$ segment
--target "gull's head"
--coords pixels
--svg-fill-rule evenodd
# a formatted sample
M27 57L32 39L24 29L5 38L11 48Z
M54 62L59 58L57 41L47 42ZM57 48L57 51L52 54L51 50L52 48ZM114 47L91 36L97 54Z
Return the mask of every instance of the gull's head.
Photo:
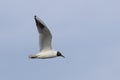
M57 52L57 56L61 56L61 57L65 58L58 50Z

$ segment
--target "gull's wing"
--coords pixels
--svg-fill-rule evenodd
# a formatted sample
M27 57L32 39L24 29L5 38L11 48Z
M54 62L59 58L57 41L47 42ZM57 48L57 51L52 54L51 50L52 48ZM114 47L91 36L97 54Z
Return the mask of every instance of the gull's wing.
M36 24L39 34L39 41L40 51L52 49L51 45L52 37L51 33L45 24L41 19L36 16L34 16L34 17Z

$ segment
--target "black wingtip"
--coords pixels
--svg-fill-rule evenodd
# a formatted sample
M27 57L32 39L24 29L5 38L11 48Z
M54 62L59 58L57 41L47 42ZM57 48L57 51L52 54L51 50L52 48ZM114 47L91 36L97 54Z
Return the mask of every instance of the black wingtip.
M37 16L35 14L34 18L36 19Z
M37 18L36 14L34 17L36 24L38 24L37 21L36 16Z
M40 18L35 15L34 17L37 27L39 26L42 30L44 27L45 27L43 23L41 22Z

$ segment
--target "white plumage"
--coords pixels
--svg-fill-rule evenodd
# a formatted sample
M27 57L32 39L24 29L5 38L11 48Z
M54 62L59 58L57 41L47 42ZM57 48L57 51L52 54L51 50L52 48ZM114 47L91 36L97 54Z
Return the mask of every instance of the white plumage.
M39 34L39 40L40 52L36 54L30 55L29 58L33 59L37 59L35 58L40 59L44 59L51 58L59 56L65 57L58 51L56 51L52 50L51 41L52 43L52 35L50 31L42 20L36 16L34 16L34 17L36 24Z

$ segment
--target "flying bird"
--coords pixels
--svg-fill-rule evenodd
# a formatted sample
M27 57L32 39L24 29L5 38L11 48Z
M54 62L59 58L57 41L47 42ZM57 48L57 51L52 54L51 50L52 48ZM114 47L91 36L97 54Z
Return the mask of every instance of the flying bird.
M52 35L50 31L47 27L46 25L39 17L35 16L34 17L36 24L39 35L39 42L40 50L37 54L33 54L29 56L29 58L34 59L45 59L57 57L59 56L64 57L59 51L56 51L52 49L52 44L51 46L52 39Z

